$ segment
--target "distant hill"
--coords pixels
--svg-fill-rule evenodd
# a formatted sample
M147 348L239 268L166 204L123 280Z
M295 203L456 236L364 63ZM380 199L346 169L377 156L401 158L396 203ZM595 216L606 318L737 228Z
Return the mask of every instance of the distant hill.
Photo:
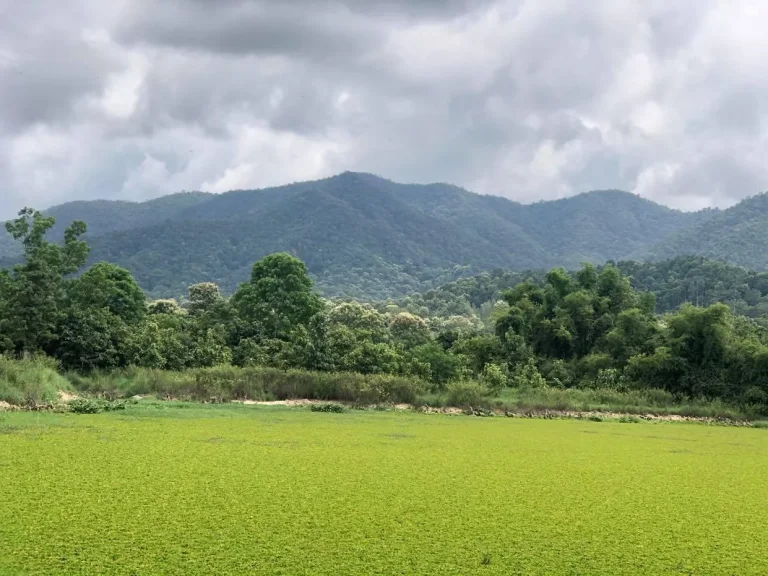
M87 224L89 238L126 230L136 229L166 221L175 217L182 211L203 203L213 195L201 192L183 192L140 203L136 202L103 200L70 202L45 210L45 214L55 217L56 223L50 236L57 241L63 239L64 230L73 220L84 220ZM21 248L4 230L0 230L0 258L14 256L20 253Z
M768 192L746 199L729 209L713 212L711 217L692 226L680 229L677 233L667 236L646 249L636 252L635 258L661 260L682 254L693 254L725 261L742 266L759 270L768 270Z
M244 190L215 195L198 193L178 194L139 204L103 201L68 203L46 211L56 217L58 234L73 219L84 219L89 225L88 239L92 247L92 261L107 260L127 267L153 296L180 296L192 282L217 281L225 292L232 292L247 276L253 262L272 251L287 251L305 260L320 289L327 295L380 299L423 290L466 276L493 269L541 269L555 266L576 267L582 262L598 263L629 258L650 250L664 239L674 237L721 213L683 213L621 191L592 192L562 200L524 205L499 197L478 195L448 184L413 185L396 183L369 174L345 173L335 177L262 190Z

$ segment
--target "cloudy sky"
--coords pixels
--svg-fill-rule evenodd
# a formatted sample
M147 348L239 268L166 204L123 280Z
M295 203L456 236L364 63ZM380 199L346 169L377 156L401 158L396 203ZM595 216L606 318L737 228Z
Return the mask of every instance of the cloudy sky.
M346 170L368 171L406 182L444 181L526 202L561 197L592 189L621 188L683 210L729 205L768 188L768 2L761 0L196 0L0 0L0 219L27 205L43 207L73 199L112 198L141 200L184 189L219 192L237 188L255 188L326 176Z

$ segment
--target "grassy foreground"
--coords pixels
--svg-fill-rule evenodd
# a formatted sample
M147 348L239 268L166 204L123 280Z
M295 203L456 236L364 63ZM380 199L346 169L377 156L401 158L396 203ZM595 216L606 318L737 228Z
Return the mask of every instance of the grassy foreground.
M88 416L21 412L0 415L0 493L7 495L0 507L0 574L238 575L243 574L359 575L364 574L651 574L762 575L768 573L768 517L764 508L768 484L768 435L765 430L694 425L453 417L374 411L325 414L299 409L227 405L213 406L143 402L123 412Z

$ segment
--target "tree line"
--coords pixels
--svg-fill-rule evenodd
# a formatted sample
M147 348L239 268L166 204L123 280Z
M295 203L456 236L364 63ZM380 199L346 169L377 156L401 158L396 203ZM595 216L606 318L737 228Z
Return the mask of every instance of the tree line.
M685 305L674 312L657 315L654 294L633 289L627 276L612 264L598 269L588 264L572 274L558 268L525 282L512 275L499 280L509 285L496 302L492 283L460 283L463 301L457 306L440 301L445 317L420 316L419 304L441 300L432 293L423 301L376 303L325 300L317 294L303 262L286 253L270 254L253 265L250 277L231 297L224 297L213 282L191 285L186 301L148 300L128 270L102 261L83 271L88 255L84 222L73 222L66 230L62 244L45 239L55 221L27 208L5 228L24 248L24 262L0 273L0 353L9 356L44 354L57 359L63 370L85 373L131 366L173 370L229 365L409 376L429 382L437 391L457 382L476 381L491 394L508 387L579 387L623 390L657 388L682 396L716 398L753 406L768 406L768 333L758 322L732 313L728 306L717 304L707 307Z

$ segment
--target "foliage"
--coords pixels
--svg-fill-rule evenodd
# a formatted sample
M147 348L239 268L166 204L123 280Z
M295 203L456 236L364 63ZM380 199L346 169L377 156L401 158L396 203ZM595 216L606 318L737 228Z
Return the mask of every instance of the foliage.
M287 253L271 254L253 265L250 282L242 284L231 300L244 326L243 331L246 336L256 336L263 339L289 339L296 327L307 327L312 317L321 311L321 303L318 297L312 290L312 281L307 274L305 264Z
M68 374L69 379L77 390L94 395L105 395L109 397L131 397L135 395L152 394L162 398L180 398L190 400L215 401L289 399L333 400L363 404L392 403L413 403L427 388L425 383L417 378L388 375L366 375L351 373L328 373L258 367L243 368L223 365L214 367L192 369L181 372L166 370L130 367L125 369L106 372L95 372L88 375Z
M547 386L547 382L540 374L533 359L529 358L525 364L520 364L516 369L512 379L513 385L517 388L527 389L528 388L541 388Z
M671 312L686 303L698 306L708 306L718 302L728 305L734 313L755 317L768 314L768 273L755 271L698 256L680 256L667 261L650 262L623 261L616 264L623 274L629 276L633 287L638 290L652 292L656 298L657 312Z
M6 223L7 232L23 245L25 262L14 267L11 273L3 276L4 292L3 316L0 320L0 333L8 351L16 353L35 353L41 351L49 351L54 340L58 323L61 317L61 308L66 284L64 278L84 265L88 254L88 247L80 238L87 230L83 222L76 221L66 229L63 246L46 241L45 236L56 220L26 207L15 221Z
M14 405L34 407L51 403L57 400L60 391L73 389L67 379L59 374L57 363L52 359L40 356L31 357L19 360L15 360L0 354L0 400Z
M67 409L71 412L77 414L94 414L102 412L109 412L125 410L127 404L123 401L111 401L102 399L86 398L76 398L67 402Z
M313 412L336 413L342 413L346 411L345 407L342 405L334 403L322 403L318 404L312 404L309 409Z
M458 381L450 384L447 389L447 401L451 406L464 407L468 406L477 407L481 407L488 403L488 398L493 392L479 383L471 381Z
M218 304L222 301L222 297L218 285L211 282L206 282L191 285L188 290L189 296L189 302L188 309L190 314L195 315L200 315L212 312Z
M480 375L480 382L494 394L498 394L508 385L509 379L506 368L496 364L487 364Z

